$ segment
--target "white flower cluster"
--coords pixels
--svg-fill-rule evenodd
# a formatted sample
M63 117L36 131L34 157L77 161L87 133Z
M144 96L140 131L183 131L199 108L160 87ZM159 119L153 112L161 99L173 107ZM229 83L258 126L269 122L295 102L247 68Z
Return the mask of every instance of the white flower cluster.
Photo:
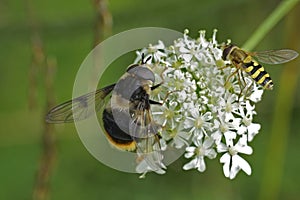
M225 176L231 179L235 178L238 172L242 170L249 175L251 174L251 168L249 164L243 157L252 154L253 150L249 144L260 129L260 124L253 123L253 117L256 113L255 108L255 104L260 100L264 90L259 86L246 74L243 76L248 86L246 94L241 86L237 76L233 76L226 85L224 85L228 78L236 69L232 67L221 69L219 68L227 64L221 59L222 51L219 44L216 39L216 29L211 39L207 40L205 37L205 31L200 31L200 36L196 39L192 39L188 37L188 31L186 30L183 37L176 40L172 46L166 47L162 41L159 41L157 45L151 45L147 48L140 50L137 54L136 62L141 60L142 54L153 57L148 63L152 70L156 76L156 83L163 82L164 84L153 91L151 99L157 101L164 101L162 106L151 105L151 109L154 120L162 126L161 134L163 142L175 148L180 149L185 148L184 156L189 160L183 167L184 170L196 169L200 172L206 171L205 157L212 159L218 158L223 165L223 171ZM145 171L139 170L141 172L152 171L148 166ZM163 173L161 168L158 173ZM165 96L169 94L165 101Z

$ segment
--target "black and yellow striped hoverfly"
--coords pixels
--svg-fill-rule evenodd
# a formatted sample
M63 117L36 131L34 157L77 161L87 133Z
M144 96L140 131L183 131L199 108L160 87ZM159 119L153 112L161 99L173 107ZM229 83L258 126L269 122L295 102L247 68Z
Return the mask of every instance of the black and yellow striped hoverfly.
M133 152L139 152L139 155L156 151L160 151L160 145L159 141L160 137L158 133L160 126L153 120L150 108L151 104L157 104L161 105L162 103L151 100L150 95L151 91L159 87L162 83L154 85L155 81L155 74L144 64L151 58L149 57L144 62L144 54L142 57L142 64L133 64L128 67L125 74L121 77L117 83L105 87L73 99L59 105L51 109L46 116L46 122L51 123L66 123L83 120L89 117L95 112L102 112L102 116L101 120L103 125L104 133L111 145L120 150ZM159 167L162 163L150 163Z
M230 78L241 70L245 72L250 75L253 80L260 85L265 89L269 89L269 90L273 89L273 82L269 74L262 65L257 62L253 57L255 57L259 62L267 64L280 64L285 63L294 59L299 55L296 51L288 49L272 50L256 52L247 52L243 50L237 46L232 44L228 44L223 47L222 59L225 61L230 61L232 65L236 68L236 71L231 74L228 78L225 84L226 85Z

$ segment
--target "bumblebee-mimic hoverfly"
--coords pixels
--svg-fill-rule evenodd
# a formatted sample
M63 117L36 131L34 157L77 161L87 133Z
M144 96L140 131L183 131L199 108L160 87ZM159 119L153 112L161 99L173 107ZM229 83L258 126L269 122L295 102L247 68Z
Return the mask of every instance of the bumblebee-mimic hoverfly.
M129 151L135 151L145 153L151 152L154 145L158 148L160 148L158 130L161 127L153 121L150 109L151 104L162 104L160 103L149 99L150 92L162 84L162 83L155 85L155 78L154 74L149 68L144 65L150 58L149 56L144 62L144 55L142 55L142 64L134 64L128 67L125 74L121 77L117 83L73 99L59 105L51 109L46 116L46 121L49 123L65 123L83 120L89 117L95 111L97 112L102 111L102 121L105 135L111 144L118 149Z
M288 49L272 50L256 52L247 52L236 46L231 44L225 46L223 50L222 58L225 62L226 60L230 61L233 66L237 68L235 72L229 76L225 84L229 81L230 78L241 70L245 71L246 73L250 75L253 80L255 81L265 89L273 89L273 82L269 74L265 71L264 67L252 58L255 57L260 62L267 64L281 64L295 59L299 55L296 51Z

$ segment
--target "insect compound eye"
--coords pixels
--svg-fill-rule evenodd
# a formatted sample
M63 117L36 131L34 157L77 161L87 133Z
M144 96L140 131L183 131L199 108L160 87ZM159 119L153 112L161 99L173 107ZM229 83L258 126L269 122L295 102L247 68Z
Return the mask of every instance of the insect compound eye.
M231 51L234 46L235 45L226 45L223 51L222 58L225 62L226 61L228 56L229 55Z
M140 65L141 66L136 66L132 67L127 70L128 73L133 74L141 79L145 80L149 80L153 82L153 83L155 82L155 78L154 74L151 70L146 67L144 67Z

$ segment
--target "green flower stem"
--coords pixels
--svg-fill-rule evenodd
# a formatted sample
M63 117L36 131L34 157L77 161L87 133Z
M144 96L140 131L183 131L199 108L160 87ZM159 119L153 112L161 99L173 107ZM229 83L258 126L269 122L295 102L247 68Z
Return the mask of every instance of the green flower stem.
M281 182L283 174L284 162L288 137L288 133L290 129L291 111L293 103L292 99L296 88L297 75L299 72L295 63L289 63L290 67L286 67L283 72L281 77L281 81L279 85L278 94L275 104L273 125L272 126L269 144L267 151L266 160L264 167L264 173L262 178L261 189L259 196L259 199L279 199L280 193ZM254 33L242 47L247 50L252 50L266 35L290 10L296 6L299 0L284 0L279 5L261 25L257 29ZM292 38L290 38L291 43L296 46L298 41L299 35L291 34ZM291 33L296 32L292 27L298 27L294 24L288 27ZM296 22L300 20L294 11L294 17Z
M288 12L300 1L298 0L283 0L279 5L269 16L256 30L252 35L246 42L243 46L243 49L245 49L249 51L253 49L266 35Z
M284 175L284 169L288 169L290 167L285 165L289 135L291 128L293 107L296 93L297 93L297 83L300 71L298 64L299 62L299 57L298 60L290 62L284 67L281 76L280 81L278 84L278 92L274 108L273 120L271 130L271 134L267 146L267 152L264 165L264 172L262 178L260 193L260 199L279 199L283 197L280 196L282 185L282 178ZM300 19L300 3L289 15L286 22L287 24L286 29L288 38L287 41L288 46L296 50L299 50L300 43L299 32L298 28L300 25L299 17ZM287 196L286 198L292 198Z

